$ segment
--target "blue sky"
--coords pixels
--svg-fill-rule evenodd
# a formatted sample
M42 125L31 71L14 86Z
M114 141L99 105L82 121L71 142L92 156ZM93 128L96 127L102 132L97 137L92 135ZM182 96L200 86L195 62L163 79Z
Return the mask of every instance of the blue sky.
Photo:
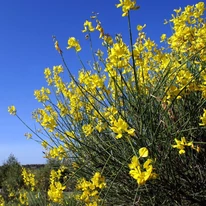
M0 26L1 30L0 35L0 72L0 92L1 96L0 107L0 165L4 162L11 153L16 157L21 164L31 164L44 163L42 148L39 144L31 140L27 140L24 135L28 130L17 118L8 114L7 109L9 105L15 105L19 115L27 124L33 128L37 126L31 118L31 114L33 110L42 106L35 99L33 95L35 89L39 89L46 84L44 80L44 68L62 64L61 59L57 52L54 48L52 40L52 35L56 36L65 55L65 58L72 72L76 74L81 67L72 50L66 50L67 42L68 38L74 36L79 40L83 50L79 53L84 62L91 60L91 56L88 52L89 44L85 39L85 33L81 33L84 21L90 17L92 11L99 12L99 18L106 33L108 33L113 36L117 33L122 33L124 41L128 41L127 19L121 17L122 13L121 8L117 9L114 5L118 3L118 0L68 0L29 0L21 0L17 1L13 0L5 0L1 1L0 12ZM170 26L163 24L164 19L169 19L173 10L190 4L195 4L199 1L191 0L154 1L148 0L140 0L136 3L142 8L131 13L133 28L140 24L147 24L145 31L149 37L159 44L161 33L171 34ZM97 32L93 38L94 45L99 41ZM134 36L137 32L134 28L133 32Z

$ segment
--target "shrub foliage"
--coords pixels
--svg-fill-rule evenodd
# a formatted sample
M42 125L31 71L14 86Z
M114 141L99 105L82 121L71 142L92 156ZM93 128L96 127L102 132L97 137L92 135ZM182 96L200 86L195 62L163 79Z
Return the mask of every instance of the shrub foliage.
M90 42L93 59L90 70L81 60L81 43L74 37L69 38L67 49L74 49L82 66L77 77L73 76L64 58L63 51L55 37L53 37L56 50L62 58L63 65L55 66L51 69L47 67L44 72L48 86L34 92L35 97L43 106L33 112L33 118L40 124L44 131L43 135L30 129L36 134L45 150L45 156L50 159L56 158L65 163L59 169L50 173L50 183L46 197L49 202L62 205L69 205L67 198L75 198L79 205L179 205L206 205L206 160L205 149L206 135L205 131L206 121L206 70L206 29L204 16L205 6L203 2L177 10L170 20L164 23L171 23L173 34L168 37L163 33L160 39L166 46L160 47L144 33L144 26L137 24L138 36L134 38L132 34L130 12L139 8L133 0L121 0L117 7L122 9L122 16L128 19L129 26L128 31L130 35L128 46L121 35L111 36L105 32L97 14L93 14L91 21L85 21L83 30L86 34L86 39ZM99 32L102 43L102 50L93 51L91 36L94 31ZM71 181L77 185L68 196L66 192ZM8 110L22 121L16 112L16 108L12 105ZM64 81L62 75L64 71L68 73L68 82Z

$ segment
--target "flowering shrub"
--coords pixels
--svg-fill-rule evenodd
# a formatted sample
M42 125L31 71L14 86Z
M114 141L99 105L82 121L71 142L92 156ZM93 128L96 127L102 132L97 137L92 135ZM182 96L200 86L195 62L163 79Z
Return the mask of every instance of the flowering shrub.
M98 205L99 200L100 202L99 195L99 190L105 187L106 187L105 179L101 175L99 172L96 172L93 177L92 176L91 182L85 180L85 178L79 179L78 183L77 184L77 189L82 191L82 193L81 195L77 195L76 198L77 199L84 202L87 206L93 206Z
M80 42L74 37L69 38L67 49L74 49L83 67L79 72L78 77L74 77L68 67L63 55L63 50L54 36L55 47L62 58L64 64L45 69L45 78L49 87L34 91L35 98L44 106L33 112L33 118L44 128L45 134L42 138L39 133L32 130L40 139L47 158L69 159L73 161L70 167L72 174L69 178L75 178L77 182L76 191L79 195L75 195L77 201L83 202L87 205L183 205L190 204L203 205L206 201L206 175L204 171L206 166L205 142L206 73L205 69L206 61L206 29L204 16L205 4L201 2L195 5L188 6L184 9L174 10L176 14L169 21L172 26L173 34L168 38L165 33L159 38L167 46L159 48L155 42L148 38L143 30L146 25L137 25L138 36L135 42L130 31L130 46L126 44L120 34L114 38L105 33L97 14L93 14L91 21L86 21L83 26L87 34L86 38L92 45L91 38L92 32L96 31L100 33L100 39L104 48L95 52L91 49L93 56L93 66L91 70L87 69L80 57L81 49ZM61 204L67 204L62 202L66 188L63 182L59 182L59 176L55 181L52 177L48 193L49 201ZM128 18L129 26L131 32L130 12L139 8L134 0L120 0L116 7L122 7L123 18ZM64 82L61 76L65 69L69 73L70 82ZM19 118L14 106L10 106L8 111ZM50 97L53 90L54 94L55 98ZM151 157L144 161L149 155Z
M31 187L32 192L33 191L35 187L35 175L33 173L29 172L24 168L22 170L22 174L24 182L25 185Z

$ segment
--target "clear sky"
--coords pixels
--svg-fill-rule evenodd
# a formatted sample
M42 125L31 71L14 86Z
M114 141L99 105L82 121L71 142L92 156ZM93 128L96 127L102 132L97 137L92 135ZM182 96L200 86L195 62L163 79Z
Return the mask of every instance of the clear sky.
M116 0L52 0L2 0L0 8L0 88L1 99L0 102L0 165L4 162L11 153L16 157L21 164L36 164L45 162L42 151L41 145L31 140L27 140L24 134L29 130L14 116L10 116L7 110L8 106L15 105L19 116L33 128L38 126L31 118L31 112L42 105L35 100L33 94L35 89L39 89L46 84L44 80L44 68L62 64L61 59L54 47L52 40L52 35L56 36L65 55L66 60L72 72L76 74L81 67L72 50L66 50L67 42L68 38L74 36L79 40L82 47L80 55L84 61L91 60L91 56L88 52L89 44L85 39L85 33L81 33L84 21L90 17L92 11L99 12L99 18L106 33L108 33L113 36L117 33L122 33L124 41L128 41L127 19L121 17L122 13L121 8L118 9L114 6L120 1ZM195 0L177 0L165 1L140 0L136 2L141 8L131 13L134 37L137 32L135 29L137 24L148 24L144 32L159 44L161 33L172 34L169 25L163 25L164 19L169 19L173 10L191 4L195 4L199 2ZM98 34L94 34L94 45L98 40Z

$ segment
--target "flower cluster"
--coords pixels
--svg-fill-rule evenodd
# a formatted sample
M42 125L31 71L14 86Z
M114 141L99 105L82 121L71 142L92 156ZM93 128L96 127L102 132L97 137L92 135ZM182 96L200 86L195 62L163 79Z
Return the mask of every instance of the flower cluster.
M181 140L177 140L179 139L175 138L176 145L172 145L173 148L175 148L179 149L179 154L185 154L185 148L187 147L191 147L191 148L196 150L198 153L200 150L201 149L197 146L196 148L193 144L193 141L187 142L186 138L184 137L182 137Z
M137 181L138 185L143 185L150 179L155 179L157 176L157 174L153 172L154 169L152 164L153 160L151 159L147 159L142 166L139 160L140 158L144 158L148 157L148 152L147 148L144 147L139 149L139 157L135 156L132 157L132 160L130 164L129 165L130 170L129 174Z
M35 175L29 171L27 171L24 167L22 170L22 174L24 182L25 185L30 186L32 191L35 189L36 182L35 181Z
M34 91L34 95L39 102L43 102L43 103L49 100L49 96L47 96L51 94L51 93L49 89L47 88L42 87L41 90L36 90Z
M87 32L88 31L93 32L95 30L93 26L92 27L92 22L91 22L87 20L86 20L84 24L84 30L81 31L83 32Z
M135 134L135 130L134 128L128 129L128 125L123 119L119 118L116 122L116 120L112 121L111 122L113 126L111 127L110 127L113 132L116 133L117 133L116 138L118 139L122 137L124 131L125 132L129 134L129 135L134 136Z
M45 156L48 158L54 158L52 159L59 158L57 159L61 160L65 157L67 157L67 155L65 149L62 145L61 145L57 147L54 147L48 151L50 152ZM43 147L45 143L45 142L43 143L42 141ZM47 145L46 143L45 147Z
M76 186L77 189L82 191L82 193L81 195L77 195L76 199L83 201L86 205L87 206L97 206L99 201L100 201L99 196L99 190L105 188L106 186L105 178L98 172L97 171L91 179L91 181L88 181L83 178L79 180Z
M49 199L53 202L58 203L60 203L61 204L63 200L63 191L64 191L66 187L62 185L62 182L61 184L60 179L62 175L62 172L66 169L63 167L57 170L58 171L53 170L51 171L50 176L50 186L48 192Z

